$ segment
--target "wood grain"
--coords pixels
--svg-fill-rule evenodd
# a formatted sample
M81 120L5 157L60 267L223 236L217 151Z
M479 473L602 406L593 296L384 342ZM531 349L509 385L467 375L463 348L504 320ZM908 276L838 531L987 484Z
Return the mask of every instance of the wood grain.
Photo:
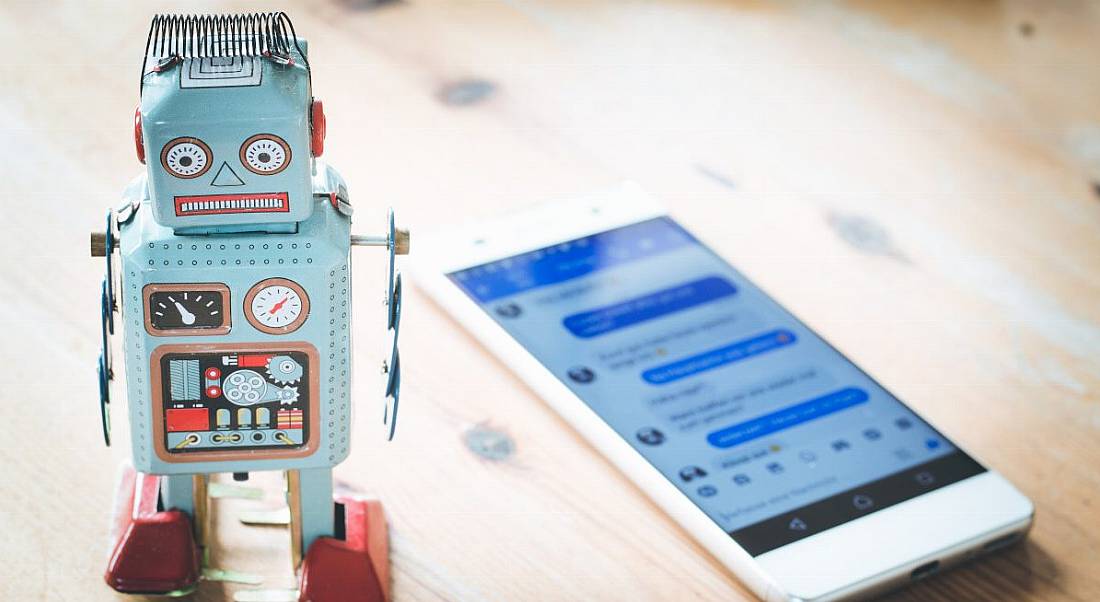
M326 156L347 177L361 233L378 223L391 203L414 233L465 216L491 216L542 199L633 179L665 201L677 217L954 439L1019 485L1037 504L1037 523L1028 543L896 594L896 600L1094 600L1100 592L1100 199L1094 189L1100 170L1100 14L1089 2L613 2L558 0L269 3L45 3L10 0L0 5L0 36L8 50L0 66L0 196L9 222L0 241L3 400L7 429L0 453L4 474L0 518L0 600L116 600L101 580L115 466L127 456L127 426L117 403L114 448L100 443L94 373L100 263L87 256L87 237L137 171L130 133L140 56L152 12L286 8L310 43L316 95L324 100L330 128ZM381 258L356 249L358 410L352 457L336 471L342 487L381 496L392 520L394 587L397 600L594 600L743 599L749 594L507 371L414 289L408 291L404 336L405 397L397 441L384 443L375 373L381 346ZM255 475L266 500L215 500L216 565L265 575L267 588L293 585L284 530L240 526L234 513L278 504L278 475ZM507 436L515 452L493 462L471 452L463 436L475 427ZM195 599L219 601L241 586L205 582Z

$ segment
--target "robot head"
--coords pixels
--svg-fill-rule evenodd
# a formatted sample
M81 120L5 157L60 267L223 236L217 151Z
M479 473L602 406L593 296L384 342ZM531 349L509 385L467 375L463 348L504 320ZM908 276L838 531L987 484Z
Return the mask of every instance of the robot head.
M321 153L324 125L320 104L312 101L305 42L294 37L284 14L201 17L158 16L154 20L142 76L142 91L135 132L139 157L146 163L148 185L156 222L177 230L216 231L263 229L265 224L290 224L308 219L313 208L311 180L314 158Z

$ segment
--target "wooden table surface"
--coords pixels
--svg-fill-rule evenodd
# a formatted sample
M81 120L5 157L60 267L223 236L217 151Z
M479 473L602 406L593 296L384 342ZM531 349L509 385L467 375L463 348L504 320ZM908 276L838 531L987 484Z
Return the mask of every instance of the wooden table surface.
M315 93L327 105L329 159L348 179L360 233L378 224L388 204L415 234L466 216L491 216L543 199L633 179L667 203L682 221L969 451L1003 473L1037 503L1037 522L1028 543L896 594L896 599L1094 600L1100 597L1100 173L1100 7L1087 1L921 2L607 2L555 0L268 3L49 3L7 0L0 5L0 136L0 196L8 221L0 246L4 436L0 446L0 600L116 600L101 579L116 466L128 455L128 426L117 402L114 448L101 444L95 378L101 262L88 257L87 238L139 167L130 137L140 59L150 16L154 11L287 10L310 43ZM352 458L335 470L342 487L382 496L391 519L395 594L398 600L600 600L743 599L750 594L416 288L409 291L404 322L404 402L398 438L387 444L377 420L381 257L369 250L356 251L357 412ZM236 512L279 504L275 475L257 475L265 500L217 499L215 565L265 575L265 588L292 585L285 531L238 525ZM471 434L496 440L505 458L489 460L468 445ZM196 599L220 600L242 585L203 583Z

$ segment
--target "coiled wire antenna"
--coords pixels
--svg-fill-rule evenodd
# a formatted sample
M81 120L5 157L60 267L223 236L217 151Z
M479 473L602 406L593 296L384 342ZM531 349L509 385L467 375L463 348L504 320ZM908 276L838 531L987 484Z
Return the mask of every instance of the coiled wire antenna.
M154 16L150 26L141 73L142 88L149 60L179 59L202 57L266 57L293 63L291 48L296 49L309 74L308 60L299 43L291 20L285 12L269 12L219 15L191 15L161 14Z

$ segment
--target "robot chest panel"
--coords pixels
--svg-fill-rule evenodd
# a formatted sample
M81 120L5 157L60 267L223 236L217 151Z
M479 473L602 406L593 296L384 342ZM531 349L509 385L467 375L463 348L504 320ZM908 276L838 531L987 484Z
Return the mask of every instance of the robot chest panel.
M169 463L192 462L201 459L229 460L262 457L299 457L309 455L318 445L319 408L317 372L319 368L318 353L312 345L301 343L238 344L164 345L155 350L151 361L154 447L159 457Z
M345 256L315 252L311 243L272 243L232 243L208 243L193 243L197 249L143 246L160 254L138 253L127 262L133 312L128 321L127 335L141 338L149 372L154 450L162 461L172 463L218 460L306 457L314 452L321 436L321 412L347 393L350 377L350 273Z

